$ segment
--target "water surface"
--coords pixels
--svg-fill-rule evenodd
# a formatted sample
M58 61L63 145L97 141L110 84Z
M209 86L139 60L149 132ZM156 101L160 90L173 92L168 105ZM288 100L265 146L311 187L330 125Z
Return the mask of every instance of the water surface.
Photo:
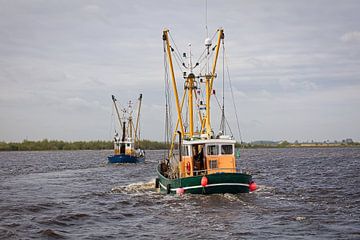
M238 165L251 172L260 189L252 194L190 195L179 196L158 194L154 189L155 170L157 161L162 158L163 151L147 151L147 161L143 164L132 164L108 165L105 158L111 151L2 152L0 152L0 239L119 239L123 238L136 239L189 239L194 238L221 239L360 239L360 148L308 148L304 149L243 149Z

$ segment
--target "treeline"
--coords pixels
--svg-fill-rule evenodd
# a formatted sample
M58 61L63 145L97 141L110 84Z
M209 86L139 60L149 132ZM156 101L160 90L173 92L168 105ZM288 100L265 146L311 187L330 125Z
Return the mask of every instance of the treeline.
M268 142L264 142L260 141L262 142L258 142L252 143L254 142L249 143L243 142L242 143L236 142L235 147L238 148L287 148L292 146L287 142L271 143L272 142L266 143Z
M33 141L25 140L22 142L12 142L8 143L4 142L0 142L0 151L31 151L52 150L94 150L111 149L113 146L112 142L108 141L80 141L68 142L56 140L49 140L45 139L40 141Z
M320 142L302 143L298 143L297 141L293 143L286 141L273 142L269 141L255 141L257 142L245 143L237 143L234 145L238 148L303 148L324 147L360 147L360 143L351 141L352 142Z
M25 140L21 142L0 142L0 151L33 151L56 150L108 150L113 149L113 141L79 141L69 142L58 140L49 140L45 139L40 141L33 141ZM355 142L349 143L304 143L290 143L286 141L271 143L264 142L248 143L236 143L236 148L278 148L301 147L360 147L360 143ZM141 140L140 145L141 149L150 150L154 150L167 149L168 145L163 142L154 141L148 140ZM175 148L177 148L177 144L175 144Z
M79 141L69 142L57 140L49 140L45 139L40 141L33 141L25 140L21 142L0 142L0 151L34 151L55 150L100 150L113 149L113 141ZM140 143L141 148L146 150L165 149L167 144L161 142L145 140L141 140Z
M141 139L140 144L141 149L150 150L154 150L167 149L168 147L168 145L166 143L162 142L146 140L142 140Z

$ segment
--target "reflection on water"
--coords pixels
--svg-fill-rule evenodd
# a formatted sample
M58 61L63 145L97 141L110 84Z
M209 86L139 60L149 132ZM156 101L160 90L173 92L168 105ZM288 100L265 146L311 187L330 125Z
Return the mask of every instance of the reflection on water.
M360 239L360 187L360 149L351 148L315 149L259 149L243 150L238 165L251 171L259 189L251 194L182 195L161 195L154 188L156 162L162 157L162 151L147 151L148 161L143 164L126 164L110 165L106 163L106 157L111 151L69 151L47 152L0 152L0 239L39 238L59 239L63 238L80 239L118 238L149 239L159 238L170 239L182 239L197 238L216 239L220 238L233 239L262 239L266 238L281 239Z

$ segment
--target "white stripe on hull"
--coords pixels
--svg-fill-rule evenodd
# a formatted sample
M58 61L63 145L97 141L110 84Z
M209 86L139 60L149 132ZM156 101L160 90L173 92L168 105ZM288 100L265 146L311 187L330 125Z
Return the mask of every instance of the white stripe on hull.
M162 188L166 189L166 188L159 180L159 184L161 188L162 186Z
M206 185L205 189L206 188L208 187L221 186L242 186L249 187L249 184L241 183L218 183L216 184L210 184ZM191 189L203 188L204 187L200 185L196 185L196 186L183 187L184 190ZM159 182L159 184L162 188L167 189L166 186L165 186ZM171 188L170 191L177 191L178 188Z

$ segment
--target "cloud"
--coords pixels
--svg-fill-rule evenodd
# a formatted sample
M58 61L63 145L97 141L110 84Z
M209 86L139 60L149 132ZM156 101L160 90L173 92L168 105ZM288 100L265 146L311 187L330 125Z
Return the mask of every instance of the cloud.
M100 10L99 6L91 4L92 5L88 5L84 7L84 10L90 13L96 13Z
M314 90L318 88L318 87L314 82L310 81L298 80L298 81L287 78L282 78L278 80L278 82L282 89L287 91L288 90L296 91L303 90Z
M341 40L344 42L353 43L360 43L360 31L351 31L346 33L341 36Z
M28 0L24 1L4 1L0 10L0 90L0 140L22 140L23 133L33 138L88 139L104 138L108 128L108 120L111 110L111 94L115 94L119 101L125 103L130 99L136 98L140 92L144 94L142 117L143 137L162 140L164 112L163 100L163 62L161 32L164 27L169 27L179 50L187 50L189 42L193 43L194 56L198 57L201 53L205 36L204 19L199 10L204 8L203 3L186 0L175 9L173 1L90 1L76 0L64 2ZM304 133L308 131L315 137L342 136L357 139L360 134L358 123L360 118L355 110L360 105L359 92L360 36L358 26L360 1L349 1L345 4L329 0L330 4L324 4L320 1L310 5L300 1L293 3L282 2L276 3L264 1L251 2L227 1L222 5L208 4L208 23L210 34L222 25L225 30L225 43L234 95L241 122L245 122L245 135L252 139L293 138L300 140L308 137ZM221 77L213 85L221 96ZM219 58L218 76L222 76L221 54ZM318 122L324 123L322 132L317 131ZM254 120L260 122L253 128ZM214 100L214 110L218 106ZM88 131L89 127L98 131ZM226 99L230 104L231 96ZM68 128L68 132L61 131Z

